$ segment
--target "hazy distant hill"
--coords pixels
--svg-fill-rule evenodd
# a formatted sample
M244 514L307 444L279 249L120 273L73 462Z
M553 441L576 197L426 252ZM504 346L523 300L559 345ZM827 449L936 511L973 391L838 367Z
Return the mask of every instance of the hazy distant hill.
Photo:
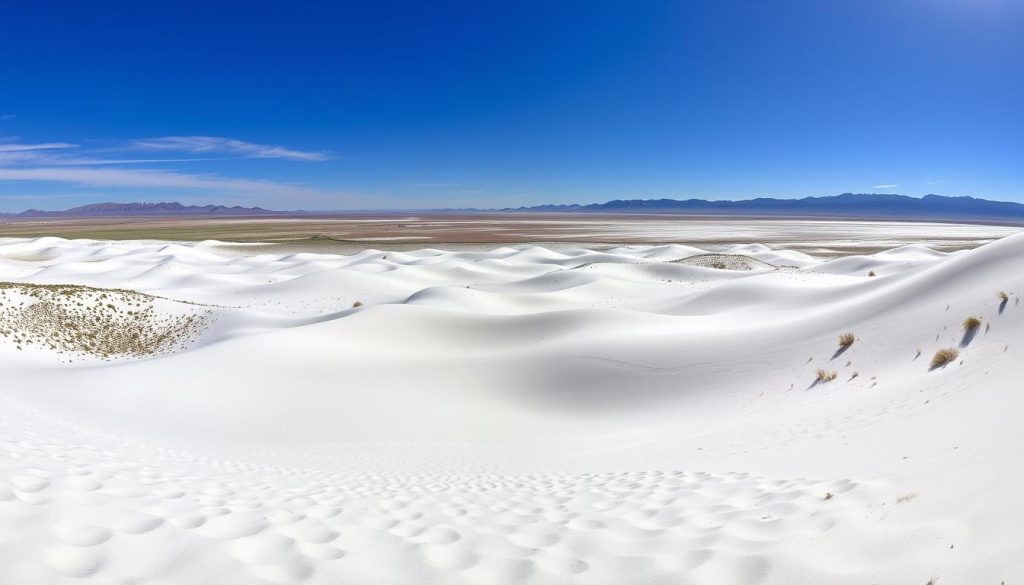
M767 216L778 217L910 219L946 220L980 220L1024 223L1024 204L993 201L970 197L949 197L929 194L921 198L892 194L846 194L798 199L759 198L750 200L726 201L655 199L614 200L605 203L545 205L500 209L458 209L418 210L422 212L529 212L622 213ZM319 216L342 215L343 211L275 211L256 207L224 206L220 205L188 206L176 202L146 203L108 203L85 205L61 211L44 211L32 209L16 214L0 214L0 217L16 218L49 217L218 216L290 215Z
M581 205L544 205L511 209L505 211L536 212L676 213L700 215L732 215L820 217L855 217L901 219L976 219L1018 221L1024 220L1024 204L993 201L970 197L951 197L929 195L919 198L893 194L846 194L798 199L783 199L763 198L735 201L710 201L699 199L680 200L666 199L631 200L615 200L605 203Z
M277 212L257 207L249 208L237 206L206 205L202 206L186 206L176 202L146 203L114 203L108 202L84 205L61 211L45 211L32 209L16 214L0 214L7 217L79 217L144 216L193 216L216 215L253 215L272 214Z

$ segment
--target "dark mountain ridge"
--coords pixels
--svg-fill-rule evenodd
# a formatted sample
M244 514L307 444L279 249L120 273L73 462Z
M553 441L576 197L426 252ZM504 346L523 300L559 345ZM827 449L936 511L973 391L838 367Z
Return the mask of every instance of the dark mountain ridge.
M700 215L740 215L808 217L853 217L891 219L978 219L1016 221L1024 220L1024 204L994 201L965 196L953 197L929 195L919 198L895 194L865 194L845 193L840 195L797 199L760 198L735 201L711 201L700 199L677 200L671 199L647 199L615 200L604 203L577 205L545 205L502 210L520 212L636 213L670 213Z
M249 208L238 206L211 205L199 206L192 205L188 206L175 202L145 203L119 203L105 202L85 205L58 211L46 211L31 209L15 214L0 214L7 217L103 217L136 216L195 216L218 215L261 215L278 213L258 207Z
M851 218L929 220L977 220L1024 223L1024 204L989 200L972 197L950 197L930 194L920 198L894 194L865 194L845 193L840 195L791 199L760 198L734 201L729 200L715 201L700 199L641 199L615 200L603 203L543 205L500 209L450 209L414 210L420 212L599 213L672 214L718 216L754 216L820 218ZM116 203L109 202L85 205L61 211L44 211L33 209L14 214L0 214L4 218L140 217L146 216L175 217L287 215L304 216L331 216L358 212L332 211L277 211L256 207L212 205L183 205L177 202L143 203Z

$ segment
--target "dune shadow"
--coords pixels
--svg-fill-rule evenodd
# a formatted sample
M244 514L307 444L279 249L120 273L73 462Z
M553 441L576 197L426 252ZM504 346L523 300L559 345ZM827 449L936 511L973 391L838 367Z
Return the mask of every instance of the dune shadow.
M977 334L979 328L975 327L966 330L961 340L960 345L961 348L965 348L973 341Z

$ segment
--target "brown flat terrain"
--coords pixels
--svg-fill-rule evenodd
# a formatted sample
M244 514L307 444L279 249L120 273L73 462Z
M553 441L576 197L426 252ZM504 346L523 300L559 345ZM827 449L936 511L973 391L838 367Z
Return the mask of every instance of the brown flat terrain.
M463 213L385 213L296 217L153 217L0 219L0 237L57 236L67 238L110 239L154 239L176 241L219 240L229 242L275 244L278 249L343 252L369 247L404 249L444 245L448 247L492 247L497 244L627 244L682 243L710 249L720 245L755 242L825 255L872 252L914 242L943 250L970 248L1021 230L1012 226L866 220L837 220L654 215Z

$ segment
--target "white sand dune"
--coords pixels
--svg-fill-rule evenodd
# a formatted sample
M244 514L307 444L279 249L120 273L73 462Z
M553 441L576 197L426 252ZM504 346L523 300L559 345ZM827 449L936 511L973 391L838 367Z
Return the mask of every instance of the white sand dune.
M224 253L217 243L111 242L51 238L0 239L0 327L0 400L0 584L516 584L1010 584L1024 581L1024 506L1018 494L1024 475L1024 310L1023 233L967 251L943 254L918 245L825 261L797 252L750 244L706 251L677 244L555 251L536 246L473 252L367 250L356 255ZM38 339L74 324L72 337L29 343L16 329L30 322ZM960 355L945 367L929 367L934 352L955 347ZM836 339L847 331L857 340L842 352ZM961 323L974 315L982 325L966 335ZM836 373L833 381L816 382L818 369Z

